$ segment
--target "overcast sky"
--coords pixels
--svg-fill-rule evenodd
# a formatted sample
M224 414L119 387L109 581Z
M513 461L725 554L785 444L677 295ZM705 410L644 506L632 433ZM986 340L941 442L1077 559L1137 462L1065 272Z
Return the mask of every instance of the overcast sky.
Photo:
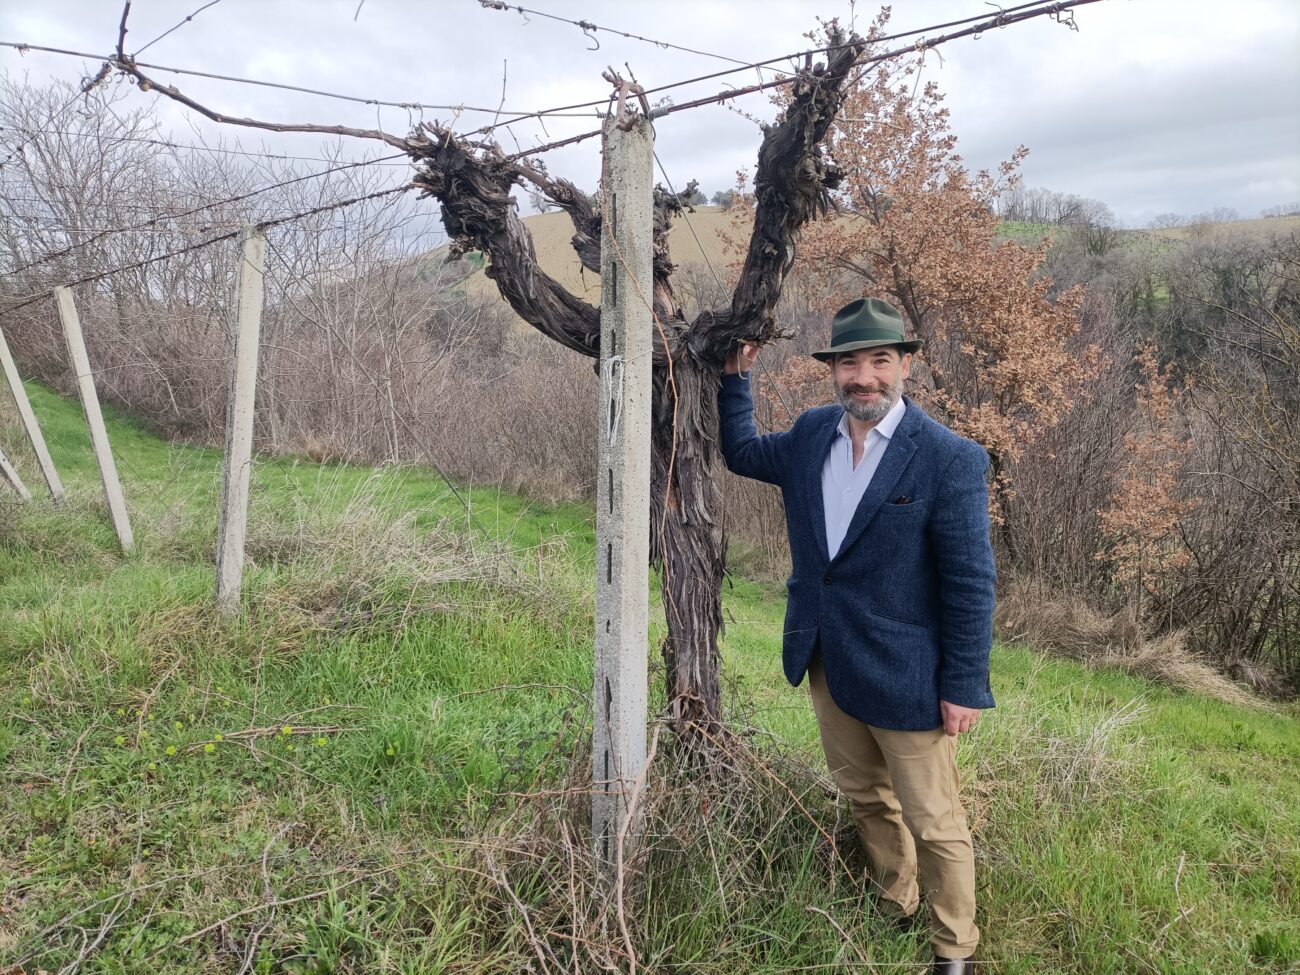
M973 169L994 166L1022 143L1031 149L1022 173L1027 184L1104 200L1128 225L1141 225L1160 212L1192 213L1225 206L1249 217L1274 204L1300 200L1300 3L1291 0L1105 0L1076 10L1077 33L1044 18L945 45L927 59L926 75L945 91L961 152ZM729 62L598 32L599 50L575 25L482 8L477 0L362 0L316 0L222 0L140 55L144 61L400 102L497 107L506 62L506 110L537 110L607 96L602 68L627 64L647 87L726 69ZM817 16L853 16L848 2L532 0L524 6L749 62L801 50ZM694 177L709 194L732 185L737 168L753 167L760 134L753 122L720 106L669 115L657 123L657 152L677 187ZM268 89L153 72L222 113L279 121L376 126L403 135L417 114ZM105 54L115 45L121 6L111 0L4 0L0 5L0 39ZM153 95L131 91L131 104L156 98L167 128L188 141L197 133L304 155L321 153L323 140L308 135L274 136L226 131ZM98 61L0 48L0 69L36 82L94 74ZM133 51L202 5L203 0L133 0L127 49ZM979 0L897 0L891 28L907 30L994 10ZM551 171L593 187L599 168L597 140L547 155ZM524 148L597 126L585 117L515 125L514 136ZM671 92L677 102L755 81L753 69ZM748 113L770 119L773 108L761 93L739 102ZM455 122L462 129L487 123L493 116L466 111ZM878 8L858 3L856 16L863 27ZM453 112L429 109L424 117L449 121Z

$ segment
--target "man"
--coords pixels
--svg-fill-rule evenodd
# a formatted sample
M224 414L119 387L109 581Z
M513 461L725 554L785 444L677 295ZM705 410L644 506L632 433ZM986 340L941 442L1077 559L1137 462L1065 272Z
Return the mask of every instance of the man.
M784 674L796 687L806 674L828 764L851 803L860 838L871 860L882 912L904 929L919 907L918 868L929 897L935 974L973 973L976 946L974 860L956 773L955 736L974 727L982 709L994 707L988 678L995 576L989 533L985 450L930 418L901 391L921 342L905 340L902 316L884 301L860 298L834 316L831 345L813 356L830 364L838 404L805 411L788 432L757 435L748 375L758 348L745 345L727 361L719 395L721 448L729 470L782 488L792 559L783 651Z

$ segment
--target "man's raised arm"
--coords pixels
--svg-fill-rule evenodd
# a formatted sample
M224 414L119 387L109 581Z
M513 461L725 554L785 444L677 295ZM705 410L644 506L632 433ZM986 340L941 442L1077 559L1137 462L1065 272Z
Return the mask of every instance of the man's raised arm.
M737 348L728 359L724 368L719 395L720 448L728 469L737 474L773 484L782 484L788 469L790 433L758 434L753 415L754 408L749 373L757 357L758 346L745 344Z

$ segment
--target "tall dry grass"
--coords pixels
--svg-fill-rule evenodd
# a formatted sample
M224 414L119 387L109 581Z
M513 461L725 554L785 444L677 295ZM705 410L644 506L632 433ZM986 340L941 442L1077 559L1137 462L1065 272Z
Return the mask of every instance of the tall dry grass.
M1094 608L1081 598L1043 590L1019 579L1006 588L999 598L994 620L1001 639L1097 665L1112 666L1181 689L1237 704L1259 704L1259 700L1247 689L1189 650L1186 633L1175 631L1149 635L1143 624L1128 608L1110 614Z

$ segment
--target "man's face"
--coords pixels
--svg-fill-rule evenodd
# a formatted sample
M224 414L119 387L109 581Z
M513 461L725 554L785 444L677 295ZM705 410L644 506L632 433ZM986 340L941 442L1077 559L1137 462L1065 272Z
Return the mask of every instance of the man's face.
M838 354L831 367L839 404L855 419L865 422L879 422L902 397L904 379L909 378L912 359L911 353L901 354L897 347L879 347Z

